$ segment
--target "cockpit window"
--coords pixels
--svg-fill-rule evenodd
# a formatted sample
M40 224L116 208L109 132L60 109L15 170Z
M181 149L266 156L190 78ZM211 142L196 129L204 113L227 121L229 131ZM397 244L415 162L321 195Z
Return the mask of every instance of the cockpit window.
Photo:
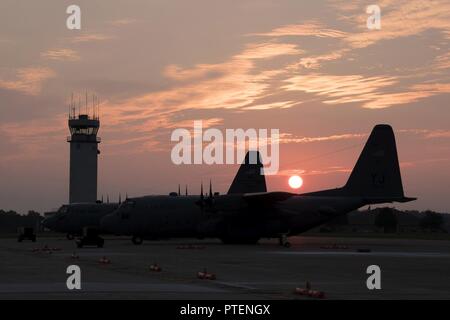
M124 205L127 206L134 207L135 205L135 201L129 200L128 200L124 202Z

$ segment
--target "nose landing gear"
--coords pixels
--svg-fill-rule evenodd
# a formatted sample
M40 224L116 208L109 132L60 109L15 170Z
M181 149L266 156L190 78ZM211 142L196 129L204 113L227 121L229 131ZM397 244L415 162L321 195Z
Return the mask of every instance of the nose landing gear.
M143 242L143 238L140 236L133 236L132 239L132 243L136 245L141 245Z
M279 237L279 242L280 246L282 246L286 248L290 248L291 247L291 243L289 242L286 234L284 234Z

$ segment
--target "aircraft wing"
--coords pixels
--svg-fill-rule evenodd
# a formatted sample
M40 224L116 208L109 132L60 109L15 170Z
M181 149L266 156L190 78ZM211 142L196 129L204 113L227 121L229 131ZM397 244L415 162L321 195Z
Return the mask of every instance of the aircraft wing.
M243 196L244 200L252 204L259 204L263 205L267 204L271 204L282 201L286 200L291 197L296 195L297 194L286 192L265 192L263 193L248 193Z

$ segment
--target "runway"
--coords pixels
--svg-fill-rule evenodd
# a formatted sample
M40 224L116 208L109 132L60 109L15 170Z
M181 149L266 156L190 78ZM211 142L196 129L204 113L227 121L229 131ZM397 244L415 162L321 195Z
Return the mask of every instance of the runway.
M440 240L415 240L348 238L298 237L289 238L293 245L289 249L281 247L273 240L262 240L259 245L248 245L240 246L222 245L219 241L183 239L158 241L145 241L141 246L134 246L128 238L106 238L105 249L92 248L76 249L75 244L62 236L55 238L38 238L37 243L27 242L19 243L14 239L0 239L0 299L226 299L312 299L293 294L295 287L303 287L308 280L313 289L324 291L327 299L450 299L450 241ZM81 268L81 290L68 290L66 286L66 267L76 264ZM381 290L368 290L366 284L367 276L366 269L369 265L378 265L381 269ZM197 280L197 273L205 268L218 276L216 280ZM162 272L152 272L149 268L155 262L162 268ZM111 264L98 263L102 257L109 259ZM51 250L42 251L45 245ZM79 256L73 260L72 255Z

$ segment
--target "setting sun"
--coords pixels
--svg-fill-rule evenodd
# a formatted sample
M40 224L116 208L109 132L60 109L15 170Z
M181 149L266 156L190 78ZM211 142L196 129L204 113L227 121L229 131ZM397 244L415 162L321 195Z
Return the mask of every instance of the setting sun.
M294 189L299 189L303 184L303 180L300 176L296 175L289 177L289 182L288 182L290 187Z

